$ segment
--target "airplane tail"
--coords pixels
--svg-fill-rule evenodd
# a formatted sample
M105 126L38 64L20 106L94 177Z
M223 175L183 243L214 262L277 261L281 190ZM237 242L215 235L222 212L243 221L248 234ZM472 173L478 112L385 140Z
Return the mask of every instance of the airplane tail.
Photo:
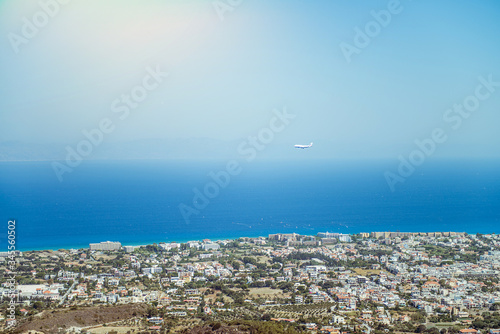
M312 143L311 141L310 146L313 146L313 142Z

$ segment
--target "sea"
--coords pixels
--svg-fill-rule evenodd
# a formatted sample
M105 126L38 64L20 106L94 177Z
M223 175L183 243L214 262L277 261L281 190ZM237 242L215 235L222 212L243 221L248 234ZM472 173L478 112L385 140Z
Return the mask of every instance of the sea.
M232 175L228 171L228 161L184 160L132 160L128 161L85 161L71 172L64 174L62 182L57 177L50 161L0 163L0 216L4 226L0 234L0 251L6 251L8 246L7 232L9 220L15 220L15 247L22 251L49 249L89 248L89 244L104 241L117 241L125 245L141 245L153 243L210 239L214 240L264 236L274 233L295 233L313 235L319 232L353 233L379 231L423 232L450 231L473 233L500 233L500 162L487 160L449 160L427 161L391 190L384 175L388 170L397 174L398 161L330 160L265 160L229 166Z

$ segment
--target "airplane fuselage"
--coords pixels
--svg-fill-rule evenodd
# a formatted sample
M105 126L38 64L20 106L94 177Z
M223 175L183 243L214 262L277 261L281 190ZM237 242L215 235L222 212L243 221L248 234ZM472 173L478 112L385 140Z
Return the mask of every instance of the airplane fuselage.
M294 145L295 148L298 148L303 149L312 147L313 143L312 142L308 145Z

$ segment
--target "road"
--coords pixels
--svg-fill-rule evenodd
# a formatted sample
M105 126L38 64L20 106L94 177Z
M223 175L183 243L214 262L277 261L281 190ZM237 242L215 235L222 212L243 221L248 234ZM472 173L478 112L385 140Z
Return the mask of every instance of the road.
M72 285L63 296L59 303L60 306L65 300L67 296L72 290L78 282L79 281L74 281L74 283Z

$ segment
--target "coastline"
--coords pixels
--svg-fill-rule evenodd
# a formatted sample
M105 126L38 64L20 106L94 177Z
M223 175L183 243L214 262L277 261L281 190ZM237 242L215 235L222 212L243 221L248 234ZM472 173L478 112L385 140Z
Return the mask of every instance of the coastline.
M186 243L190 241L201 241L205 239L208 239L215 242L226 240L236 240L240 238L258 238L262 237L267 239L269 234L290 234L294 233L305 236L315 236L318 234L303 234L295 232L277 231L266 235L252 235L250 234L242 236L232 236L224 237L204 238L200 239L196 238L191 238L171 240L158 240L131 242L123 243L119 240L104 240L96 241L95 243L108 241L115 242L120 242L122 246L136 246L134 247L163 243L170 243L174 242L179 243ZM362 233L451 233L472 235L481 234L497 234L496 232L484 233L471 233L464 231L424 231L408 232L374 231L369 232L347 233L340 233L352 236L359 235ZM84 250L89 249L89 243L84 247L80 245L58 247L42 248L32 249L20 248L16 250L22 252L40 252L47 251L70 250ZM95 242L88 242L91 243Z

